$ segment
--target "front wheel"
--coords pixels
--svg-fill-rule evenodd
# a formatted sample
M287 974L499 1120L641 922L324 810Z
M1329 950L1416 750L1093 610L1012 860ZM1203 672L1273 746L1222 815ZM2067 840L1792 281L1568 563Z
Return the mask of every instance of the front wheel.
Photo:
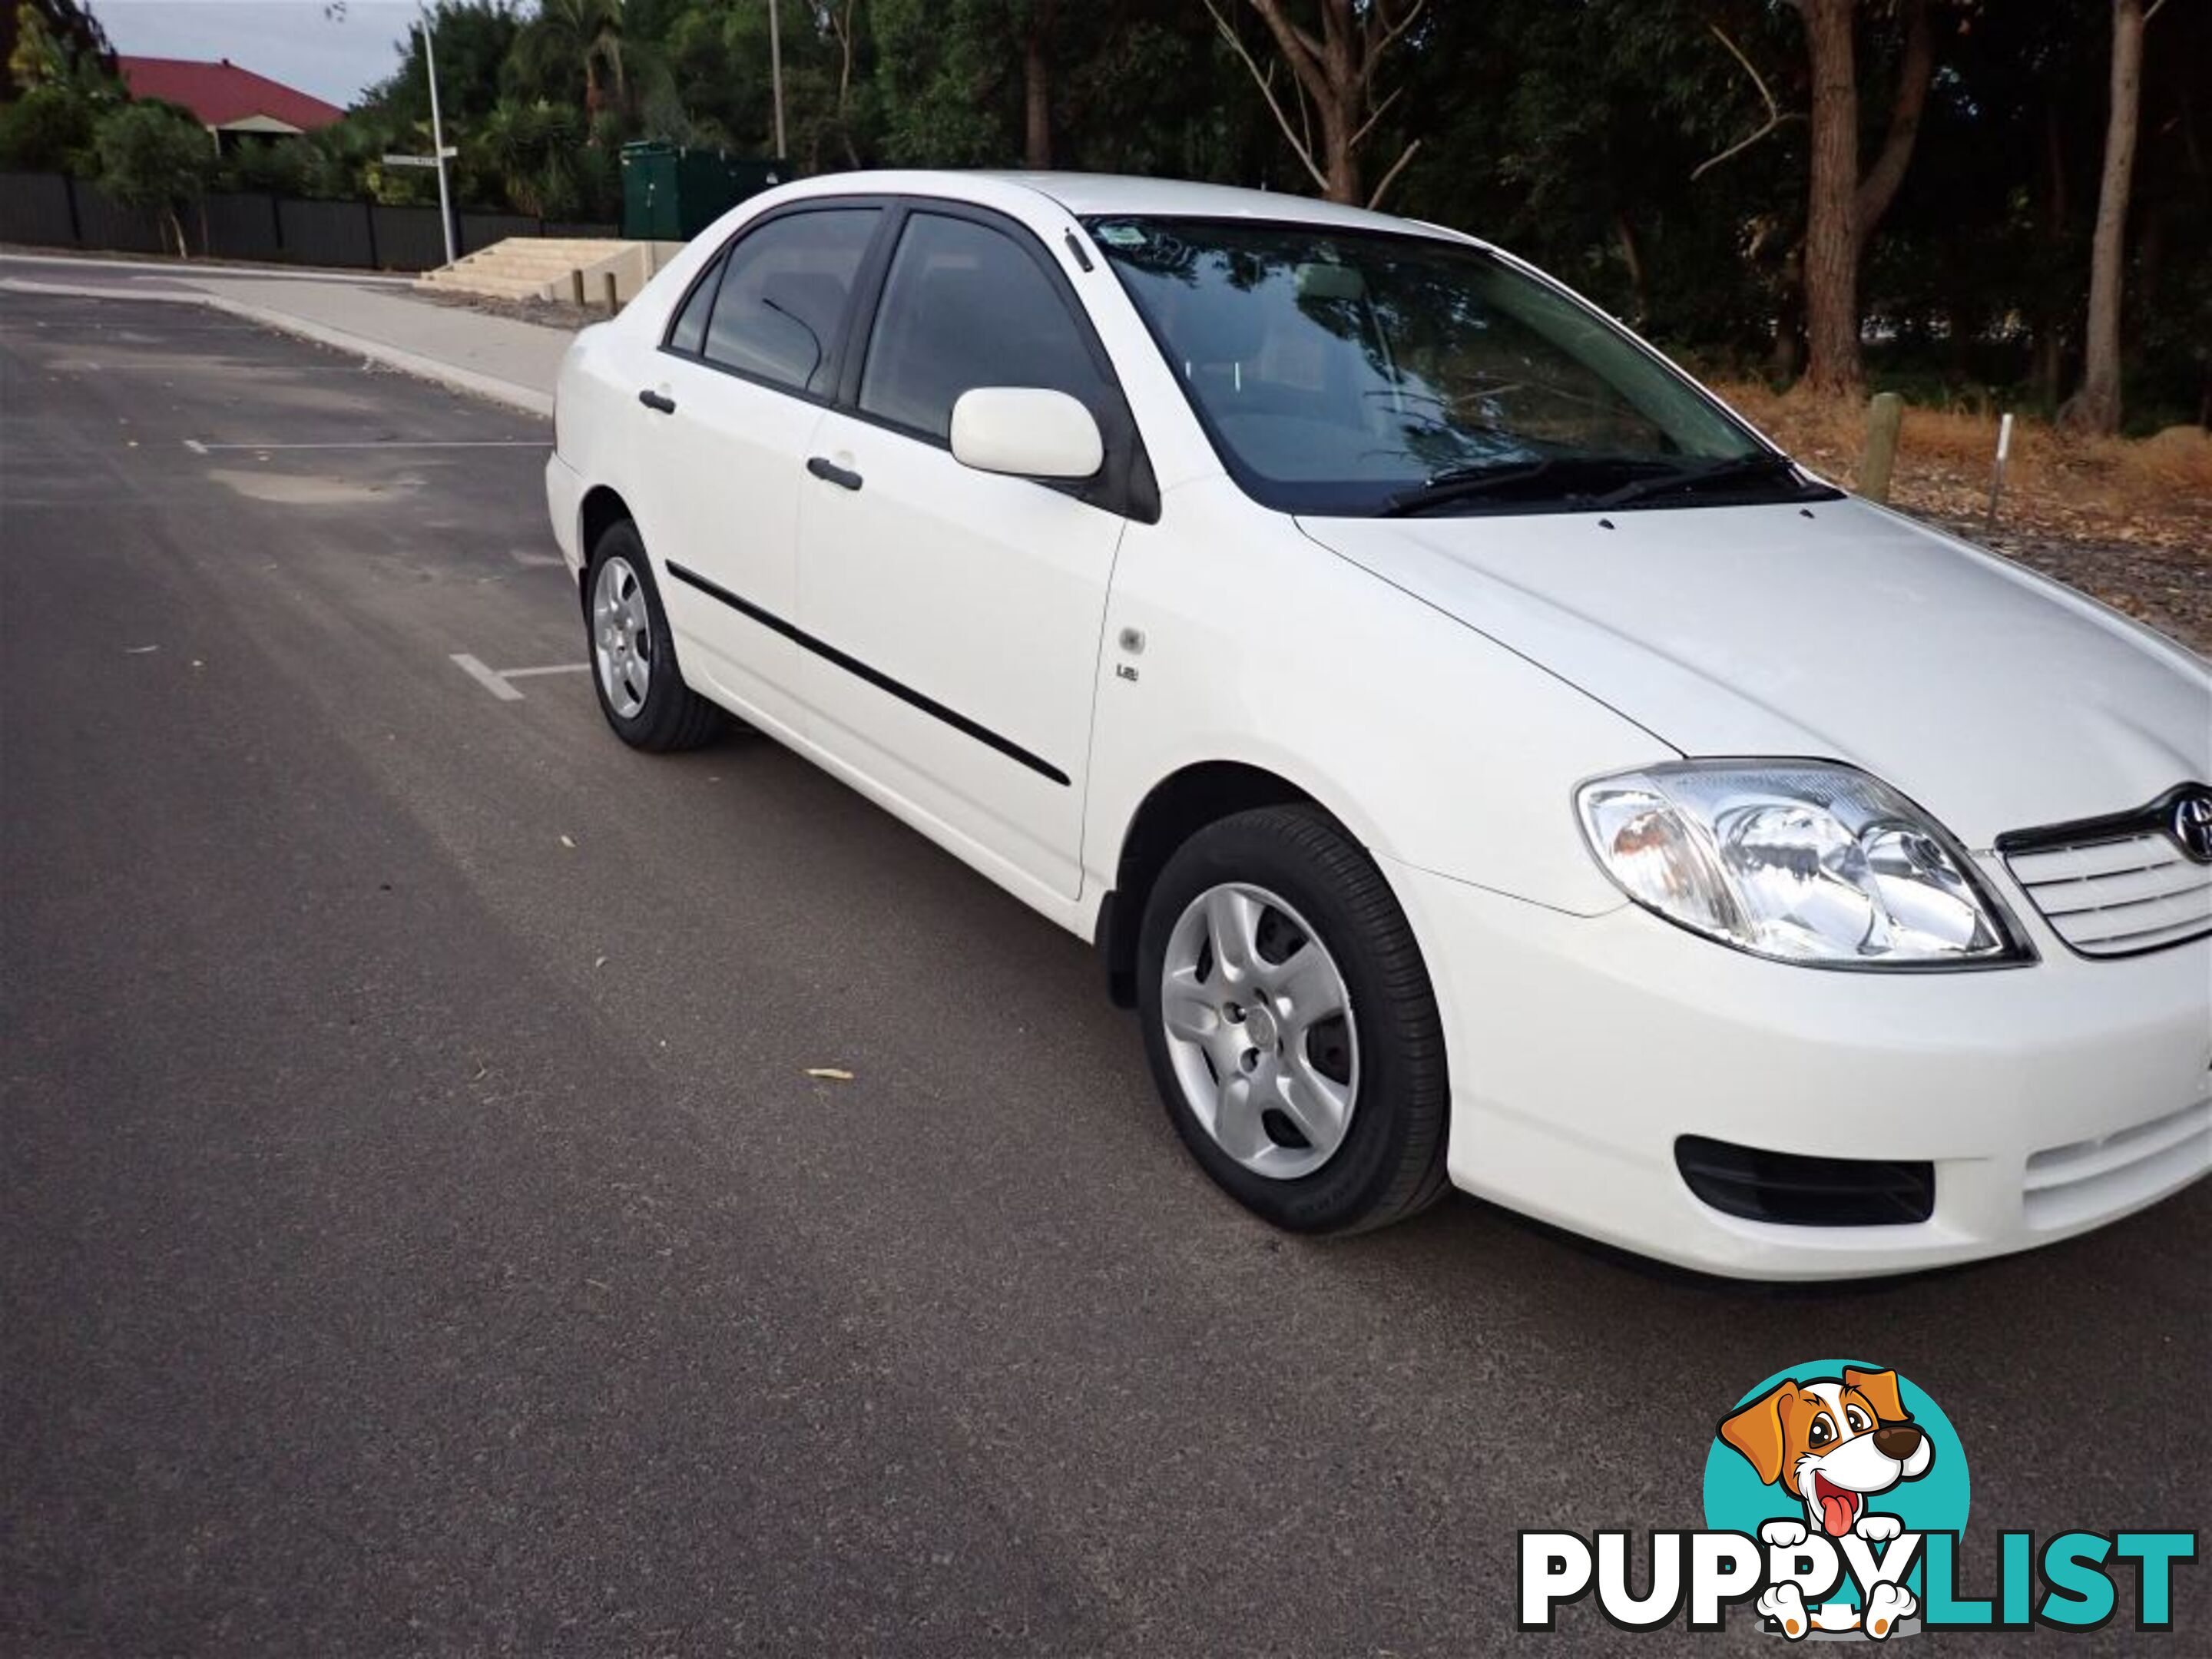
M1449 1092L1441 1024L1431 985L1403 913L1374 861L1332 820L1313 809L1277 806L1235 815L1203 829L1173 854L1148 898L1139 939L1139 997L1149 1060L1174 1125L1200 1164L1232 1195L1272 1224L1297 1231L1348 1231L1383 1225L1422 1210L1444 1192Z
M723 725L721 711L685 684L677 662L673 641L642 542L633 525L624 520L609 526L594 546L585 583L587 641L597 698L609 725L625 743L646 751L671 752L697 747L714 738Z

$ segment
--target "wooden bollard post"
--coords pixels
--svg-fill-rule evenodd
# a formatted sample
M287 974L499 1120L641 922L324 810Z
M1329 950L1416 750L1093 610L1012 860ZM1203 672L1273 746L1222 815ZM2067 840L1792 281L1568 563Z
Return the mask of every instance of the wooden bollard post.
M579 309L583 309L586 303L586 285L583 271L579 268L570 271L570 285L572 303Z
M602 294L605 308L608 315L611 317L618 313L620 307L617 296L617 283L616 273L607 270L601 275Z
M1857 493L1866 499L1882 503L1887 502L1905 404L1900 394L1886 392L1875 395L1869 404L1865 448L1859 471Z

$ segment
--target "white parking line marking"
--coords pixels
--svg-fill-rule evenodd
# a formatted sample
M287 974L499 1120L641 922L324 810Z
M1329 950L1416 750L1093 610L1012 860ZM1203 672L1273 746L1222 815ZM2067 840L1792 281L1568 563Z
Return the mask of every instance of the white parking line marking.
M511 686L501 674L488 666L471 653L452 653L451 660L498 699L503 701L522 701L523 694Z
M589 663L569 663L493 670L473 654L453 653L450 659L501 701L525 701L524 694L509 683L515 678L589 672Z
M189 439L184 441L185 447L200 454L221 451L318 451L398 448L465 449L496 447L550 448L549 441L541 439L506 441L418 441L394 440L316 442L211 443Z
M509 555L517 563L526 568L560 567L565 562L561 556L518 549L509 549Z

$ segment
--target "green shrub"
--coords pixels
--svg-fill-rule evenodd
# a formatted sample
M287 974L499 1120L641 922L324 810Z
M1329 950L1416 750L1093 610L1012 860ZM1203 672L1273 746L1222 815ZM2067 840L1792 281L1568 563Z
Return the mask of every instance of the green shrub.
M154 100L141 100L112 111L99 122L94 140L101 186L118 201L158 213L173 234L179 256L189 253L179 211L199 199L216 168L216 159L210 137L192 117L173 106Z
M0 167L32 171L88 171L98 112L94 105L70 85L54 83L33 88L12 102L0 106Z

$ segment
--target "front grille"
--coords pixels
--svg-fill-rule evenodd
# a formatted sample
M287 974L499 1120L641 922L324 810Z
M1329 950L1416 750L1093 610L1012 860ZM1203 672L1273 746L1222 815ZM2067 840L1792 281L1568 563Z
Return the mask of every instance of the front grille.
M2010 850L2003 854L2012 873L2058 936L2077 952L2094 957L2124 956L2175 945L2212 932L2212 866L2190 860L2170 836L2158 831L2139 831L2122 837L2080 844Z
M2025 1180L2025 1216L2031 1227L2047 1228L2063 1226L2123 1209L2212 1169L2212 1097L2148 1122L2133 1126L2103 1137L2037 1152L2027 1161Z

